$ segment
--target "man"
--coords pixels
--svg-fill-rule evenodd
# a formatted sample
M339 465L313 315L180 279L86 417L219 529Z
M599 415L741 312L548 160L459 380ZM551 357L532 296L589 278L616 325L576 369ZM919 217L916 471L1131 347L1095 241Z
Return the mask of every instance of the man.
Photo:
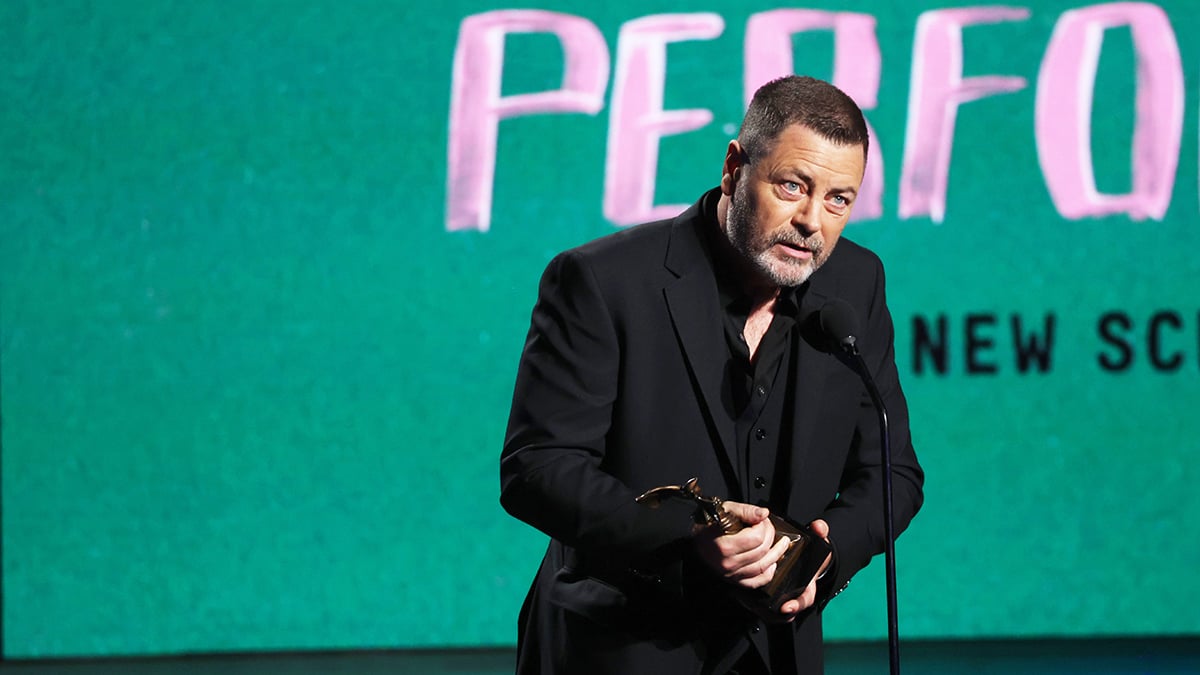
M897 533L904 529L921 505L923 476L910 443L906 407L893 357L893 326L885 303L882 265L872 253L841 237L863 177L868 137L861 111L845 94L818 79L790 77L768 83L755 94L737 139L729 143L719 186L675 219L633 227L557 256L543 276L519 370L501 465L502 505L553 538L519 616L518 672L567 674L818 673L822 671L820 611L884 545L878 419L858 375L832 351L816 326L820 308L832 297L847 300L863 324L857 340L890 414ZM774 611L737 600L771 581L788 542L776 542L768 511L805 524L830 543L833 552L803 593ZM695 504L680 498L652 508L634 500L648 489L692 479L748 526L734 535L696 524Z

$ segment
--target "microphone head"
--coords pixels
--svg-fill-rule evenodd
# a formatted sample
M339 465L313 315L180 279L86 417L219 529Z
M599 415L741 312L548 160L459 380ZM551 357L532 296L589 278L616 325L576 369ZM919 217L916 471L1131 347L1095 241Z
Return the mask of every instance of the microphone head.
M853 353L857 351L856 342L856 337L859 330L857 317L852 305L840 298L833 298L825 303L821 309L819 322L822 332L829 341L844 350Z

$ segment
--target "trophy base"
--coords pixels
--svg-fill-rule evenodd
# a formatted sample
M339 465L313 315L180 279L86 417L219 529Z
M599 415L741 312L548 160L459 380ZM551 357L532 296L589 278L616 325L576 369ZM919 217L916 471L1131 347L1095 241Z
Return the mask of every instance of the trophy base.
M777 611L784 603L801 595L817 574L826 557L831 551L830 545L823 539L817 536L807 526L799 526L772 513L770 519L776 531L776 542L786 537L791 543L787 551L778 562L772 581L756 591L751 601Z

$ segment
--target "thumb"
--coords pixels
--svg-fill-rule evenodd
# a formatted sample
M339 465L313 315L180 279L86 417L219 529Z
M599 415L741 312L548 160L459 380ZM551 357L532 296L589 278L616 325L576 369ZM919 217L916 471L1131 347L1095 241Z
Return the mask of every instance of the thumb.
M749 526L754 525L766 519L769 515L769 510L766 508L738 502L727 501L722 503L722 507L731 515L737 518Z
M827 522L821 519L816 519L811 522L809 526L817 536L823 539L828 539L829 529Z

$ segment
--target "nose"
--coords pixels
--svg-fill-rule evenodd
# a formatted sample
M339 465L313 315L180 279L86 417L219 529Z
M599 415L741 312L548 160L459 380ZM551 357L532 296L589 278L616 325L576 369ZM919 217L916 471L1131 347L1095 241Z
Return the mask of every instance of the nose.
M792 220L793 226L799 231L807 236L820 231L821 205L820 200L807 196L797 201Z

